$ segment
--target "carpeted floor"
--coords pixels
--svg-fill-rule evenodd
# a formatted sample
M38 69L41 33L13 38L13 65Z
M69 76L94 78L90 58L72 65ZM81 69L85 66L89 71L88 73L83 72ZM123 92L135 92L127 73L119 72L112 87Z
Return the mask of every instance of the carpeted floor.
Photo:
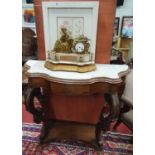
M132 139L133 139L132 135L119 133L113 132L109 132L105 135L102 136L103 142L104 151L100 152L101 153L96 152L93 148L81 142L76 142L72 140L64 140L48 143L50 144L39 145L39 137L40 133L41 125L36 124L32 123L23 123L23 139L22 144L23 154L21 155L95 155L99 154L103 155L124 155L122 154L128 155L132 155Z

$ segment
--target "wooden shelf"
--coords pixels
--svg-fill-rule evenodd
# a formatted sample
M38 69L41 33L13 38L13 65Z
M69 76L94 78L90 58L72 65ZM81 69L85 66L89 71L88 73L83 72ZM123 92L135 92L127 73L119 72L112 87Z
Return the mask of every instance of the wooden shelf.
M23 28L28 28L26 27L30 28L34 28L35 30L36 26L35 25L25 24L22 25Z
M113 48L114 50L122 52L123 56L126 62L127 60L128 62L130 48L129 47L132 41L132 38L126 38L118 37L116 41L116 46Z
M129 48L112 48L117 51L118 50L119 51L123 50L124 51L129 51Z
M30 4L24 3L26 4L22 4L23 9L24 8L26 8L29 7L27 8L32 7L33 9L34 5L35 4Z

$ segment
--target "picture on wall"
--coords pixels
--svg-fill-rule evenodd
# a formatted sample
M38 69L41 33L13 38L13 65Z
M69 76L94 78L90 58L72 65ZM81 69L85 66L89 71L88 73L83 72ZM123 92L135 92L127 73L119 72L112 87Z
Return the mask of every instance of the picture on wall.
M120 18L119 17L115 17L114 24L114 34L117 35L119 34L119 26Z
M26 3L30 4L34 3L34 0L26 0Z
M22 12L22 23L23 27L35 27L35 14L33 6L24 6Z
M123 16L122 22L121 35L122 37L131 38L133 37L133 16Z
M25 4L33 4L34 2L34 0L22 0L22 3Z
M57 30L58 28L57 33L58 33L57 36L58 36L57 39L59 39L62 34L60 33L62 33L61 30L62 28L66 28L69 32L68 32L70 36L73 36L71 37L75 38L83 34L84 32L84 18L82 17L57 17Z

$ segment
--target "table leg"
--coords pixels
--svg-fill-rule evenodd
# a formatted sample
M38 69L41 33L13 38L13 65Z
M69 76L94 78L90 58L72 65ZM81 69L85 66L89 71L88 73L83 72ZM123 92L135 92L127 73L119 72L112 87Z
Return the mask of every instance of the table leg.
M40 88L28 88L26 98L25 107L26 105L26 110L32 114L33 116L34 121L35 123L39 123L43 120L44 116L44 110L43 106L44 102L44 97L40 90ZM35 97L39 100L40 106L35 107L37 106L35 106L34 97Z
M51 124L52 123L49 123L47 114L46 113L47 108L44 108L47 106L44 104L48 103L47 98L49 98L45 95L49 94L46 92L48 91L44 89L43 88L41 92L41 88L28 88L26 97L26 101L25 106L26 106L26 110L32 114L33 116L33 118L34 122L38 124L42 122L43 124L41 131L40 138L40 143L43 144L45 140L48 135L48 131ZM39 100L40 106L38 107L35 106L34 98L36 97Z
M48 136L49 129L50 123L48 121L44 121L43 124L40 135L40 144L44 144L45 142L45 140Z
M106 132L108 130L111 122L115 117L116 119L119 113L120 107L120 105L118 95L117 93L112 93L110 94L106 94L104 95L105 99L109 106L109 110L107 114L104 113L104 108L102 109L99 122L97 123L95 133L96 131L96 142L98 147L100 148L104 147L102 145L101 138L102 131L103 133Z
M121 104L120 106L119 98L117 92L114 93L109 94L105 94L104 96L106 101L109 106L109 110L108 114L106 114L102 113L100 117L101 121L103 122L102 129L104 132L108 130L109 128L109 124L110 126L111 121L119 116L120 108Z

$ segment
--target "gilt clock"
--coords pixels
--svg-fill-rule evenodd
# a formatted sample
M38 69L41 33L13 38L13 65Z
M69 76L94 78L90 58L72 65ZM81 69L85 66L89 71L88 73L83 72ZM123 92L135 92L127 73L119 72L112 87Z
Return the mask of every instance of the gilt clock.
M75 49L77 53L81 53L84 52L85 47L83 43L80 42L75 45Z
M72 51L76 53L82 53L80 54L85 53L89 53L89 48L90 46L89 39L83 35L79 36L78 38L74 39L74 41Z

